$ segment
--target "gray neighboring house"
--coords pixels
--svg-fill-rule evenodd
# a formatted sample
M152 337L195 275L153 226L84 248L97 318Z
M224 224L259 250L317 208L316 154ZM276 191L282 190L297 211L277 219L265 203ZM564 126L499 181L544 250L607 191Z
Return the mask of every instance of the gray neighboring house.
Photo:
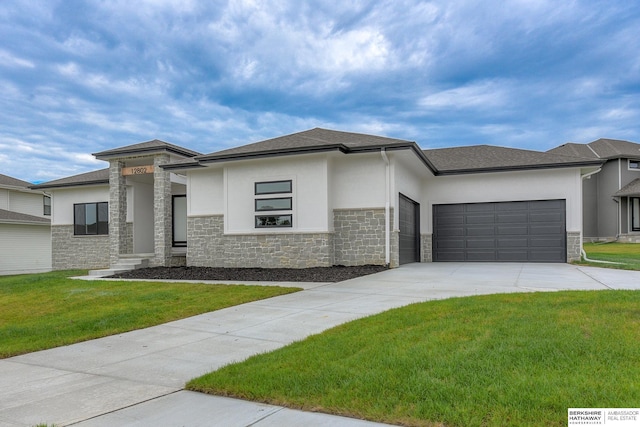
M585 240L596 241L609 241L614 240L640 243L640 144L622 140L610 139L599 139L586 144L568 143L552 149L549 153L573 156L584 159L599 159L604 161L601 171L588 177L584 180L583 191L583 232Z
M603 163L601 159L489 146L478 146L423 150L416 142L378 136L316 128L208 154L202 154L158 140L111 149L93 155L108 163L108 168L33 186L52 194L52 226L53 268L119 268L132 263L154 266L252 267L303 267L375 264L395 267L403 263L441 261L530 262L564 262L580 259L582 220L582 178L599 170Z
M51 270L51 265L50 199L44 192L30 189L31 183L0 174L0 275L43 272Z

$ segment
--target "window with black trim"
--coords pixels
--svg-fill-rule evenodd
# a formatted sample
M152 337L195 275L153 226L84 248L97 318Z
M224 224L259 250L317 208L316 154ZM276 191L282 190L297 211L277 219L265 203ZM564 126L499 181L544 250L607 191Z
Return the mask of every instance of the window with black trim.
M640 198L636 197L632 197L634 198L630 198L631 208L631 225L632 231L640 231Z
M108 217L109 215L107 202L99 202L97 203L90 203L74 204L74 235L108 235Z
M267 197L256 197L255 202L254 209L256 213L269 212L269 214L261 214L255 216L255 228L275 228L292 227L293 217L291 212L293 208L292 185L292 180L283 180L281 181L276 181L256 182L254 188L256 196L269 196Z
M257 182L255 184L255 195L275 194L280 193L292 193L292 180L285 180L281 181Z
M286 197L284 198L278 198L256 199L255 202L255 211L264 211L287 210L292 210L292 197Z
M43 215L48 216L52 215L51 214L51 197L46 195L44 195L43 198Z

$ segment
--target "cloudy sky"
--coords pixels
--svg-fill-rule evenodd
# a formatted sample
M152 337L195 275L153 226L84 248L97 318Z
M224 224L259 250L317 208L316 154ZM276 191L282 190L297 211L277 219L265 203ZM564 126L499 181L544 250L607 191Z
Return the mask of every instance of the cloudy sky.
M89 153L157 138L204 153L317 127L375 134L417 141L423 148L484 144L543 150L568 142L587 142L603 137L640 141L640 2L633 0L437 0L433 1L175 0L20 0L0 2L0 173L36 183L104 167Z

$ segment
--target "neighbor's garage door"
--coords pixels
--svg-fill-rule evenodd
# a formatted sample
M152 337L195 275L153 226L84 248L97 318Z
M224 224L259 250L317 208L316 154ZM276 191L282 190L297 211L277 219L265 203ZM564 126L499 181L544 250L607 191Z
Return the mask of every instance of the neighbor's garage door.
M486 261L509 262L566 262L565 200L538 201L434 205L433 210L434 231L433 238L433 261Z

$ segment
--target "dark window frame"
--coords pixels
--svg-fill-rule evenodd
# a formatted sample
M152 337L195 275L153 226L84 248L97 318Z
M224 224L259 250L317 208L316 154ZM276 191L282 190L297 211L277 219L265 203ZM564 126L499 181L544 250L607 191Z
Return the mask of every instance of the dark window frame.
M292 228L293 224L292 214L285 214L281 215L255 215L255 228L261 229L264 228ZM260 218L284 218L288 217L288 224L280 224L282 225L274 224L267 224L261 225Z
M86 236L109 235L109 215L108 202L91 202L89 203L78 203L73 205L74 209L74 236ZM87 207L93 207L95 215L95 224L87 224L88 216ZM84 216L84 218L79 218L79 216Z
M175 199L178 198L185 198L185 201L187 196L185 195L173 195L172 198L172 247L187 247L187 241L179 241L175 239Z
M254 202L256 212L260 212L281 211L291 211L293 206L292 197L279 197L277 198L259 198L255 199L255 204ZM267 209L258 207L259 202L266 201L271 201L274 200L288 200L289 204L289 207L281 208L269 208Z
M52 207L51 202L51 196L43 195L43 215L47 216L51 216L51 211Z
M280 180L276 181L272 181L254 182L254 195L258 195L281 194L291 194L293 191L292 180ZM258 188L261 184L275 184L277 183L288 183L289 190L283 191L259 191Z
M631 231L640 231L640 227L636 227L635 224L636 220L636 216L640 217L640 197L631 197L629 198L629 202L631 209ZM637 209L634 208L634 200L638 200L639 208Z

